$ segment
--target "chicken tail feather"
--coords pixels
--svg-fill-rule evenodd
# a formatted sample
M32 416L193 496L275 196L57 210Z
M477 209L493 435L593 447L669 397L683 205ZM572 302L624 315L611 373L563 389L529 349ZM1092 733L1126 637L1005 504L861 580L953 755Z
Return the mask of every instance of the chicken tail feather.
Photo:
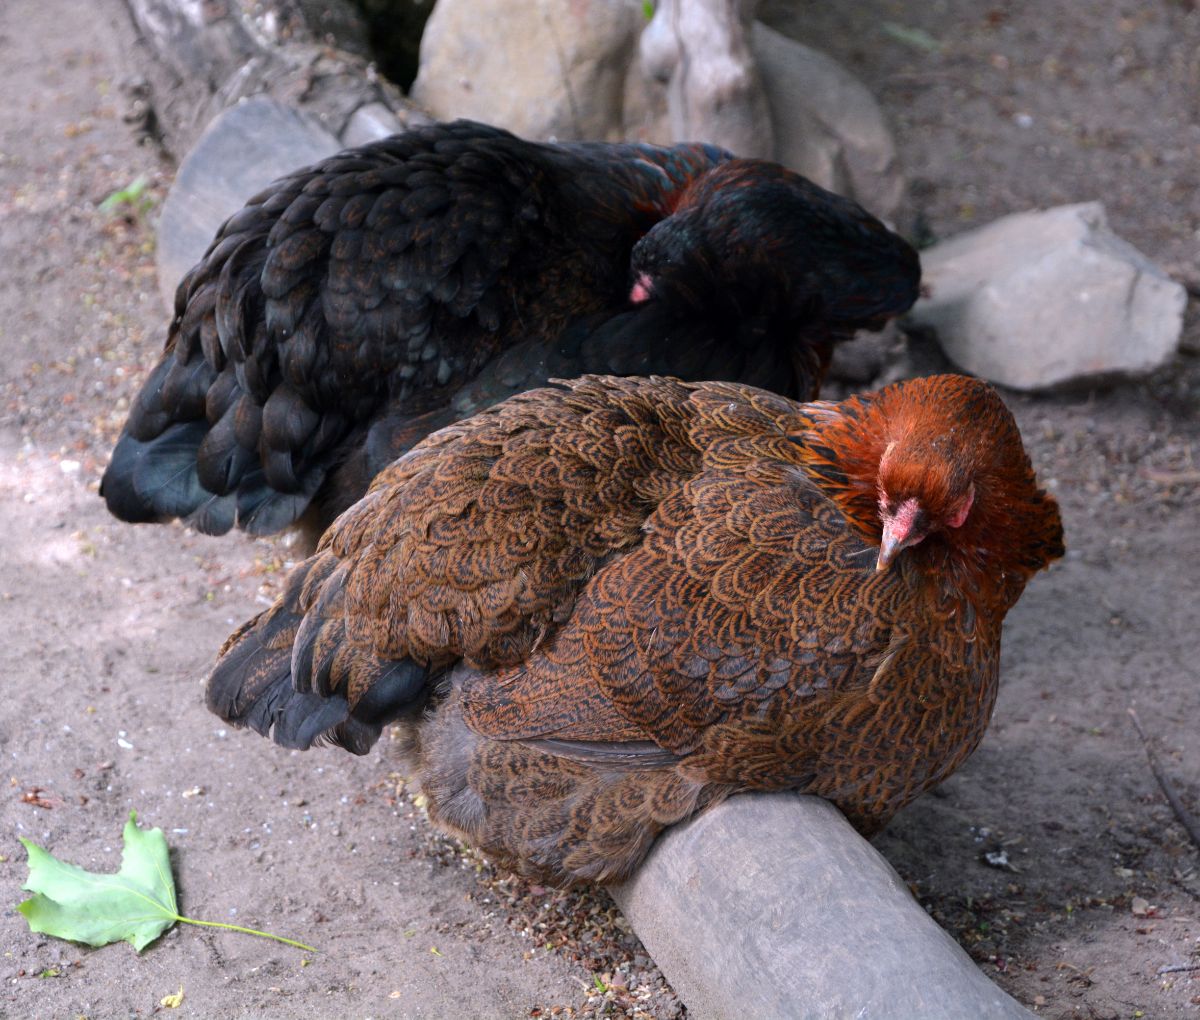
M120 519L135 523L165 520L192 513L213 495L200 484L195 472L195 453L206 432L206 423L201 421L174 424L152 440L142 441L127 433L120 438L101 484L101 492L111 512Z
M317 744L335 744L359 755L369 752L385 725L403 716L417 713L424 707L429 687L429 669L411 659L385 660L366 655L348 656L337 653L344 640L341 595L342 574L328 571L333 557L317 555L301 564L289 577L284 594L273 607L243 626L227 641L207 683L208 708L232 725L248 727L287 748L306 749Z

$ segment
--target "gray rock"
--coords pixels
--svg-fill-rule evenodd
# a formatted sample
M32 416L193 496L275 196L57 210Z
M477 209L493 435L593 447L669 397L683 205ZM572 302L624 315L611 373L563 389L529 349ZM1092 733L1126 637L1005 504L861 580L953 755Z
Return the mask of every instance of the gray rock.
M672 136L667 100L667 82L658 80L648 68L638 46L640 51L627 69L623 89L622 134L627 139L657 144L670 144Z
M1187 292L1151 261L1109 230L1103 204L1092 202L1012 215L937 245L922 253L923 278L930 297L917 303L909 318L934 330L953 362L974 374L1017 389L1033 390L1097 375L1148 372L1171 359L1178 347Z
M173 310L175 290L182 276L201 259L221 224L271 181L340 150L343 145L314 119L273 98L255 97L228 108L211 122L183 160L164 204L159 221L156 250L159 288L168 310Z
M1190 354L1200 354L1200 286L1193 282L1188 282L1185 287L1191 300L1185 312L1183 331L1180 340L1180 350Z
M831 190L850 196L880 217L889 218L897 212L906 186L898 167L895 142L880 107L866 86L836 61L757 21L750 36L751 49L758 63L771 112L776 142L775 159Z
M947 357L939 343L933 330L906 321L901 332L903 340L890 354L881 372L873 381L873 387L878 388L908 379L956 372L956 367ZM934 790L935 795L943 788Z
M896 359L904 346L896 325L893 320L881 332L863 332L849 340L835 344L826 380L839 382L860 388L865 387L878 377L886 364Z
M139 68L145 74L137 89L145 114L152 104L153 120L143 120L141 127L179 157L189 151L210 121L223 110L250 96L269 95L313 116L339 137L356 109L371 104L383 105L405 123L412 108L396 88L369 68L368 28L354 0L258 0L254 3L199 3L194 0L125 0L139 36Z
M439 0L426 26L420 49L420 69L410 95L437 119L471 118L501 126L527 138L618 140L620 136L622 94L626 72L634 53L636 36L644 22L639 5L631 0L575 0L571 3L514 4L505 0Z
M634 877L611 892L650 953L696 1019L753 1017L758 1020L842 1017L919 1017L923 1020L1027 1020L1032 1015L990 982L953 940L923 910L888 863L825 801L795 794L739 795L685 824L666 831Z
M344 147L356 147L398 133L415 124L419 118L410 118L406 124L401 122L387 106L381 103L371 103L360 107L352 114L341 134L340 141Z

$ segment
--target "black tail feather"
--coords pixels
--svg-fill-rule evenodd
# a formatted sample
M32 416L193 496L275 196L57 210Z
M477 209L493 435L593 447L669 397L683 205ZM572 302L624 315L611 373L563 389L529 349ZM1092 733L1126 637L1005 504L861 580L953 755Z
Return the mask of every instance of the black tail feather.
M171 517L185 516L190 513L211 494L200 484L195 467L197 449L207 432L207 423L201 420L171 425L163 434L152 441L144 444L134 468L133 483L136 490L160 515Z
M216 423L210 427L195 451L195 470L202 486L216 495L225 495L237 488L243 476L258 459L255 452L256 435L248 446L242 443L237 434L237 422L240 400L230 406Z
M199 533L207 535L223 535L229 532L237 522L237 498L235 493L223 496L211 496L186 518L185 522Z
M404 715L420 712L427 698L430 682L429 669L409 659L383 661L366 652L354 653L345 643L340 591L345 573L329 569L332 554L323 554L305 561L289 577L283 594L272 608L246 624L228 640L208 681L206 698L209 709L232 725L248 727L288 748L305 749L315 744L332 743L357 754L365 754L377 740L384 726ZM336 649L333 656L321 654L319 648ZM352 706L346 691L358 692Z
M119 519L131 523L144 523L160 521L166 518L137 490L134 480L137 463L145 454L146 444L138 441L128 434L123 434L113 452L110 463L101 481L100 492L110 512Z
M121 436L101 483L101 492L111 512L120 519L135 523L164 520L189 514L211 496L200 484L195 474L195 452L206 431L206 424L201 420L171 426L156 438L143 442L126 433Z
M236 525L253 536L279 533L299 521L327 476L327 469L321 461L307 462L299 475L297 492L280 492L270 486L255 452L238 445L230 430L210 430L207 421L202 419L172 424L154 438L143 441L126 432L117 443L99 489L113 516L131 523L159 522L178 517L203 534L223 535ZM229 440L224 449L216 449L222 437ZM215 490L206 486L205 481L216 483Z
M300 478L301 488L295 492L280 492L270 487L261 468L248 472L243 478L236 493L237 519L240 528L252 535L269 535L282 531L299 521L324 481L327 471L323 465L312 463L307 465Z

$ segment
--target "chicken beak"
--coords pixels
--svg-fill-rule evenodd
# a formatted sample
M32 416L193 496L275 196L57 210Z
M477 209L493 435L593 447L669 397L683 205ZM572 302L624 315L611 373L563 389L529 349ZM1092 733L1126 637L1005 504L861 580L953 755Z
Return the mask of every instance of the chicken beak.
M882 526L882 535L876 567L877 573L888 569L898 554L904 549L921 542L927 533L927 527L924 514L919 504L911 499L905 501L893 515L883 515Z
M882 572L888 569L896 556L906 545L902 537L897 536L890 528L890 521L885 526L876 565L877 572Z

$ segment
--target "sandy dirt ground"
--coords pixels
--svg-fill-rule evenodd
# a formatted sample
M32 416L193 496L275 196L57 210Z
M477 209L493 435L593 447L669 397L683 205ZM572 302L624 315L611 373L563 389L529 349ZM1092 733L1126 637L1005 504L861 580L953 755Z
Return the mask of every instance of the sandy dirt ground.
M136 384L162 344L166 321L153 278L153 223L173 169L122 122L121 79L135 69L139 54L118 0L83 7L68 0L10 0L0 5L0 619L6 677L0 704L0 1018L129 1017L164 1012L160 999L183 988L180 1017L367 1017L680 1016L683 1010L605 896L556 893L506 879L427 828L382 752L360 760L331 750L289 754L253 735L227 731L203 708L200 681L226 633L273 596L290 556L286 543L198 537L179 527L128 527L108 518L95 488ZM1000 985L1042 1016L1200 1017L1200 968L1200 948L1200 858L1156 784L1126 709L1133 704L1186 804L1200 811L1200 362L1186 354L1151 379L1034 398L1008 394L1040 471L1063 503L1070 555L1030 587L1006 628L1003 691L984 745L954 778L904 812L876 842L924 904ZM1200 284L1200 13L1193 2L868 3L768 5L771 18L802 17L805 39L840 58L875 90L895 123L921 232L939 238L1014 210L1099 198L1107 203L1113 227L1194 289ZM22 835L87 868L115 871L128 810L166 832L186 914L273 930L319 947L315 955L249 937L179 926L139 957L125 944L92 950L29 933L15 907L26 872ZM101 200L143 177L145 200L104 213ZM1200 342L1193 300L1187 337Z

